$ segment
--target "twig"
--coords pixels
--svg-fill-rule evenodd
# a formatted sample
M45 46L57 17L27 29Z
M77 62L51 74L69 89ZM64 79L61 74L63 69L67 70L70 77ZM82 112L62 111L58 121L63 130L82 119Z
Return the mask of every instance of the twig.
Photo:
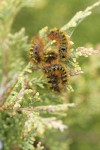
M72 73L71 71L70 76L75 76L85 73L82 71L77 71Z
M26 80L22 86L21 90L19 92L17 97L15 101L22 100L23 97L26 89L28 85L29 81L30 80Z
M6 98L8 97L12 90L15 82L16 82L16 77L17 79L18 75L15 75L12 79L12 80L8 82L8 84L4 87L0 87L0 106L2 106Z
M9 59L8 61L9 54L8 50L7 39L4 39L2 42L2 46L4 51L3 55L4 53L3 58L3 77L1 85L3 87L5 87L6 83L7 85L8 77L8 63Z
M76 54L77 52L81 55L79 56L83 55L87 55L98 54L100 53L100 50L95 50L92 48L79 47L76 49Z
M76 28L79 24L80 23L88 16L91 15L93 8L95 8L95 7L100 5L100 1L97 2L92 5L88 7L83 11L81 11L77 12L73 18L65 25L60 29L66 31L68 31L71 27L71 32L69 33L70 35L71 36L74 30L74 28Z
M9 104L13 102L11 101L15 102L15 99L12 100L12 92L17 91L18 85L19 87L23 79L24 82L25 80L26 79L28 74L30 73L30 69L31 65L29 62L28 64L18 77L15 85L13 89L13 90L9 96L6 100L4 104L4 106L11 105ZM19 92L16 92L16 96L15 96L16 98Z
M0 107L0 111L10 110L19 111L23 111L21 112L26 111L43 111L54 112L58 111L58 112L62 111L66 111L69 107L75 107L75 104L73 103L67 103L69 104L55 105L43 106L33 107L29 107L23 108L19 107L15 107L11 105L10 105L6 107Z

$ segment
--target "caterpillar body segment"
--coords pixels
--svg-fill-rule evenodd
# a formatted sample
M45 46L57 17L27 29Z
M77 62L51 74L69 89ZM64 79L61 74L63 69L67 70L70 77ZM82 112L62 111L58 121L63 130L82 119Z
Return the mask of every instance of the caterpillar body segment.
M66 83L67 85L68 78L68 74L65 68L60 64L54 64L56 65L48 66L43 68L44 73L45 73L48 80L49 86L50 84L50 89L51 89L58 92L62 91L63 88L64 90Z
M57 63L58 59L58 54L52 51L48 51L50 52L44 53L44 62L48 64L52 64Z
M61 61L66 61L68 58L70 46L70 40L68 36L67 37L66 33L56 28L51 30L50 30L48 34L48 38L51 40L55 40L57 45L59 48L58 52L59 50L59 53Z
M40 63L42 61L43 57L43 47L44 49L43 40L41 38L37 37L32 40L32 45L30 49L30 53L29 51L31 61L35 63Z

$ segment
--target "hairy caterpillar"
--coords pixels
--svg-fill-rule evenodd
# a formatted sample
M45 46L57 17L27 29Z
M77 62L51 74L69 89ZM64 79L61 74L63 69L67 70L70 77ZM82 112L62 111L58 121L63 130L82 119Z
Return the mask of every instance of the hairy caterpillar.
M29 52L31 60L36 63L40 63L43 57L43 47L44 49L43 40L39 37L37 37L32 40L32 45L30 49L30 52Z
M67 33L65 33L59 29L55 28L55 29L50 30L47 36L48 36L48 38L52 40L56 40L56 42L59 48L59 52L61 61L66 61L68 59L68 55L70 46L70 40L68 36L65 34Z
M66 84L68 80L68 74L66 70L63 66L59 64L55 64L55 65L48 66L43 68L44 73L47 75L48 82L50 85L50 89L52 89L52 90L60 92L63 88L64 89Z
M58 55L58 54L52 51L47 52L49 53L44 53L44 62L48 64L52 64L57 63Z

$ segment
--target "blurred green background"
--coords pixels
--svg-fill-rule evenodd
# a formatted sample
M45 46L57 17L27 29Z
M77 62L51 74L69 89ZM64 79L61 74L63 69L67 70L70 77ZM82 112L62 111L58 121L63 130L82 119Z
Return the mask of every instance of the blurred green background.
M51 28L54 27L61 27L65 24L74 16L77 11L83 10L88 6L94 3L95 2L97 2L97 0L57 0L58 1L50 0L44 0L42 4L42 1L39 6L36 8L23 8L16 17L14 22L12 31L14 32L20 30L20 29L22 26L26 28L26 31L28 35L32 36L38 32L39 30L45 26L47 26ZM96 7L92 15L88 17L79 25L75 31L75 32L72 37L72 39L75 43L76 46L83 45L87 43L88 42L89 44L89 42L94 44L99 43L100 25L100 7Z
M74 102L78 104L77 108L69 111L68 117L64 121L69 125L69 129L65 132L61 134L53 132L51 135L46 134L46 138L48 138L47 143L48 147L50 145L51 149L54 150L58 149L61 150L67 150L66 144L69 140L69 150L100 150L100 78L99 80L100 72L100 56L96 55L87 58L81 57L79 60L82 69L85 73L77 77L72 78L70 81L74 89L73 93L68 94L67 101L70 102ZM61 27L65 24L74 16L77 11L83 10L89 5L90 5L98 1L96 0L45 0L41 3L35 8L24 8L19 12L15 18L12 28L13 33L20 30L20 28L25 27L26 29L26 33L30 38L38 32L42 27L47 26L50 28L57 27ZM71 38L74 43L74 48L81 46L86 46L91 45L96 48L100 48L100 7L94 8L94 10L92 15L88 17L75 29L74 33ZM60 141L58 145L56 145L56 141Z

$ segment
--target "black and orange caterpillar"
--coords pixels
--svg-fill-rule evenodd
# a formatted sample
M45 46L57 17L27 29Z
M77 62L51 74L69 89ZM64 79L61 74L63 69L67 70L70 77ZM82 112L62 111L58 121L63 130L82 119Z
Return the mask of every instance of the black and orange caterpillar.
M67 60L68 60L70 45L70 40L68 36L67 36L65 32L64 32L59 29L56 28L49 31L48 31L47 35L48 39L57 41L56 42L56 45L55 45L49 49L45 49L46 40L38 36L34 38L33 38L32 42L32 46L31 46L29 54L30 54L31 61L36 64L40 65L40 69L42 66L42 69L48 80L48 84L50 85L50 89L52 89L54 91L61 92L64 88L65 90L66 85L68 82L69 72L67 68L68 67L63 66L63 62ZM55 47L58 47L58 51L56 51Z
M30 49L30 53L29 51L31 61L35 63L40 63L42 61L43 57L43 47L44 49L43 40L39 37L35 37L37 38L33 38L32 41L32 45Z
M48 82L50 85L50 89L52 89L52 90L60 92L63 88L64 90L66 83L67 85L68 79L68 73L64 67L60 64L57 64L49 66L43 68L43 70L47 77L48 81Z
M48 35L47 35L50 40L55 40L57 44L57 45L59 48L59 52L61 61L66 61L68 58L70 46L70 40L67 34L59 29L55 28L56 29L51 29L48 33Z
M48 64L52 64L57 63L58 57L59 57L58 54L52 51L48 51L50 52L44 53L44 62Z

